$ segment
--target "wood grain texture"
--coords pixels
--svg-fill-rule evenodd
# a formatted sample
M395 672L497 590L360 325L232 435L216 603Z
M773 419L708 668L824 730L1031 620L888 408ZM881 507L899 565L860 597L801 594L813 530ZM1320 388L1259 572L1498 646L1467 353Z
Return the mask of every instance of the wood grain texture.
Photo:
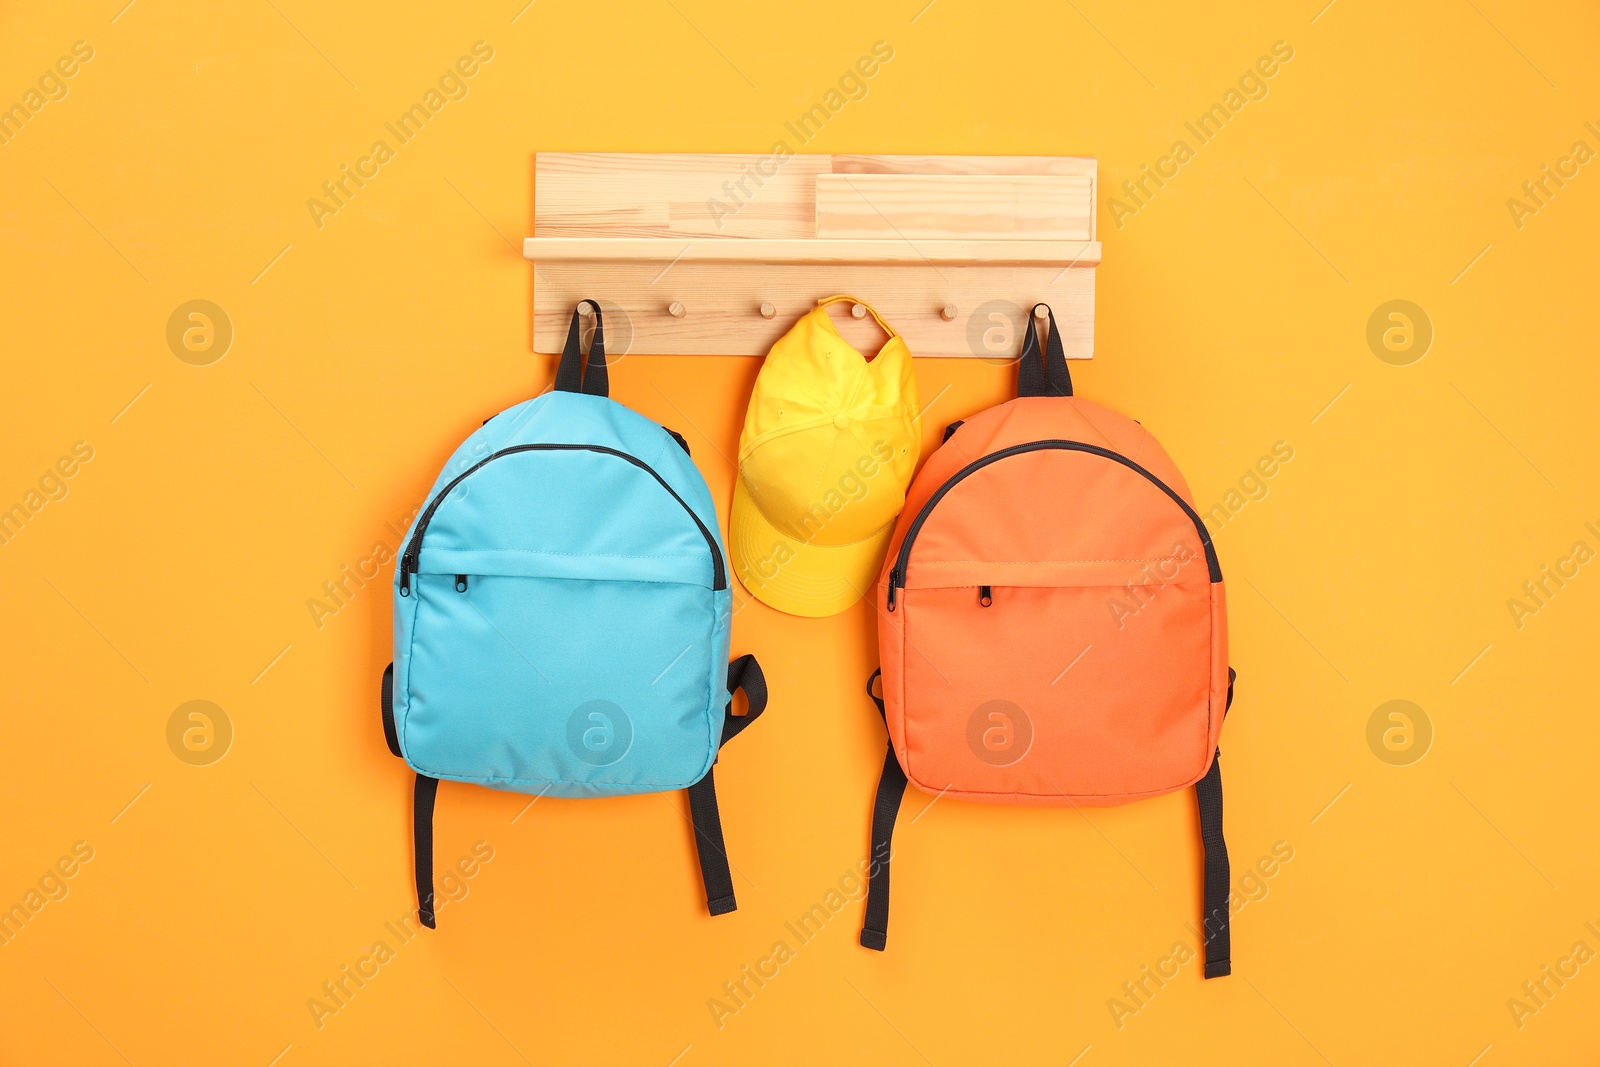
M1053 305L1069 357L1089 358L1093 351L1097 163L1093 158L1037 156L541 153L535 159L534 231L523 251L534 263L534 346L541 354L560 351L572 305L591 294L603 301L614 352L761 355L816 299L842 292L870 301L903 334L915 355L1013 359L1028 306L1039 300Z
M1040 300L1053 306L1068 358L1089 358L1093 352L1095 269L1028 266L938 267L923 263L900 265L891 270L871 265L774 264L757 268L736 262L678 263L663 273L659 263L543 261L535 263L534 348L539 353L559 353L577 294L598 294L605 306L608 352L644 354L761 355L820 298L845 293L869 301L905 338L914 356L977 357L1006 361L1016 356L1029 307ZM683 317L674 317L668 310L673 303L683 304ZM774 318L761 315L762 303L773 304ZM947 305L956 309L952 320L941 317Z
M617 264L631 262L650 263L662 268L669 264L742 263L756 268L780 264L867 265L888 266L926 264L946 266L1029 265L1092 267L1098 265L1102 246L1097 242L1074 240L982 240L760 239L726 240L700 239L532 237L524 240L524 256L542 264L570 263Z
M1092 211L1092 182L1084 175L838 174L820 174L816 180L816 237L821 238L863 238L915 240L958 239L1090 240Z
M1094 178L1097 173L1097 160L1092 157L1044 156L921 155L835 154L831 158L832 173L1070 175Z
M811 237L814 232L815 178L830 167L830 156L791 156L784 158L752 154L540 153L535 158L535 237L693 237L758 238Z

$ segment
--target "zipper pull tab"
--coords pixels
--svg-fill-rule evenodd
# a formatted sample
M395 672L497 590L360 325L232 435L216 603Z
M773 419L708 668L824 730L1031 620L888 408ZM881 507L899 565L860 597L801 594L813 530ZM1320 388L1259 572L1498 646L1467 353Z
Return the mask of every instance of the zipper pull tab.
M992 596L992 587L987 585L979 586L979 600L980 606L986 608L991 606L993 601Z
M458 573L455 577L455 587L458 592L466 592L468 588L468 584L467 575Z
M401 596L406 597L410 596L410 576L413 566L413 559L408 553L401 557L399 564L399 588Z
M890 580L887 595L886 608L888 612L893 613L896 609L896 599L897 577L895 572L891 569Z

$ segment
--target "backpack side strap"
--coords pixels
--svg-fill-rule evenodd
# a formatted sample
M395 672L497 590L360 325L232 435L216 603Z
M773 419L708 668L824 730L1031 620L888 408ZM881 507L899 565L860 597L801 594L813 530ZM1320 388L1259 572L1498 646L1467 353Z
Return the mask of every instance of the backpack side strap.
M418 917L423 926L431 929L436 928L433 876L433 816L439 780L419 773L416 778L414 792L414 850L416 889L419 906Z
M734 911L737 906L721 823L712 767L700 781L686 788L709 913L714 916ZM764 674L754 656L747 654L736 659L729 665L727 685L729 696L718 749L750 725L767 708L768 692ZM743 716L735 716L732 711L733 692L744 689L748 702L748 712Z
M392 661L384 670L380 686L380 701L386 744L393 755L404 758L399 740L393 706L394 666Z
M439 780L419 773L415 779L413 803L414 868L419 920L426 928L436 928L433 876L433 818ZM391 661L383 673L380 690L380 698L386 742L394 756L403 756L397 733L393 705L394 665Z
M1205 964L1204 975L1207 979L1229 975L1231 971L1231 947L1229 901L1230 866L1223 831L1223 800L1219 750L1205 776L1196 783L1195 790L1204 855L1204 871L1203 875Z
M1205 979L1231 974L1231 938L1229 905L1231 872L1223 828L1223 798L1219 748L1208 771L1196 784L1195 788L1204 858L1203 883L1204 913ZM1230 666L1225 715L1233 702L1236 673Z
M907 778L898 760L891 740L888 744L883 768L875 797L871 833L871 850L868 869L868 891L864 923L859 940L864 947L882 952L886 946L890 891L890 861L892 854L892 835L907 784ZM873 683L881 676L881 667L869 677L866 690L886 722L886 708L884 700L873 693Z

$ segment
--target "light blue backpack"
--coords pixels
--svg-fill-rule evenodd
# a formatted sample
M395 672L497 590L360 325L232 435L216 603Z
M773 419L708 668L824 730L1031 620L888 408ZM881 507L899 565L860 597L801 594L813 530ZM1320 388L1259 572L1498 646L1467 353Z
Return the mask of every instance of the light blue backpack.
M709 911L715 916L736 909L711 771L720 747L761 714L767 698L764 676L752 655L728 663L732 609L728 573L711 496L681 437L609 399L600 306L591 300L596 324L586 366L580 352L580 316L575 309L552 391L499 413L466 439L447 463L406 538L394 582L394 660L382 676L382 712L388 747L417 772L414 800L416 882L421 923L435 927L432 863L432 811L441 778L541 796L596 797L687 789ZM734 716L731 695L744 688L748 713Z

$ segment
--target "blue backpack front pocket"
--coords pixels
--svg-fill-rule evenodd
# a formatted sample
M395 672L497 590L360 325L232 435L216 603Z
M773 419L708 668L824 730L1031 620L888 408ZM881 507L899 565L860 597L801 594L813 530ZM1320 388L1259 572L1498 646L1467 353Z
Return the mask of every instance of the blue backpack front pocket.
M421 572L412 579L416 615L405 713L399 724L405 753L416 770L430 776L556 796L600 796L685 788L704 777L720 738L725 690L710 688L727 653L716 641L716 610L710 585L664 580L649 581L519 575Z

